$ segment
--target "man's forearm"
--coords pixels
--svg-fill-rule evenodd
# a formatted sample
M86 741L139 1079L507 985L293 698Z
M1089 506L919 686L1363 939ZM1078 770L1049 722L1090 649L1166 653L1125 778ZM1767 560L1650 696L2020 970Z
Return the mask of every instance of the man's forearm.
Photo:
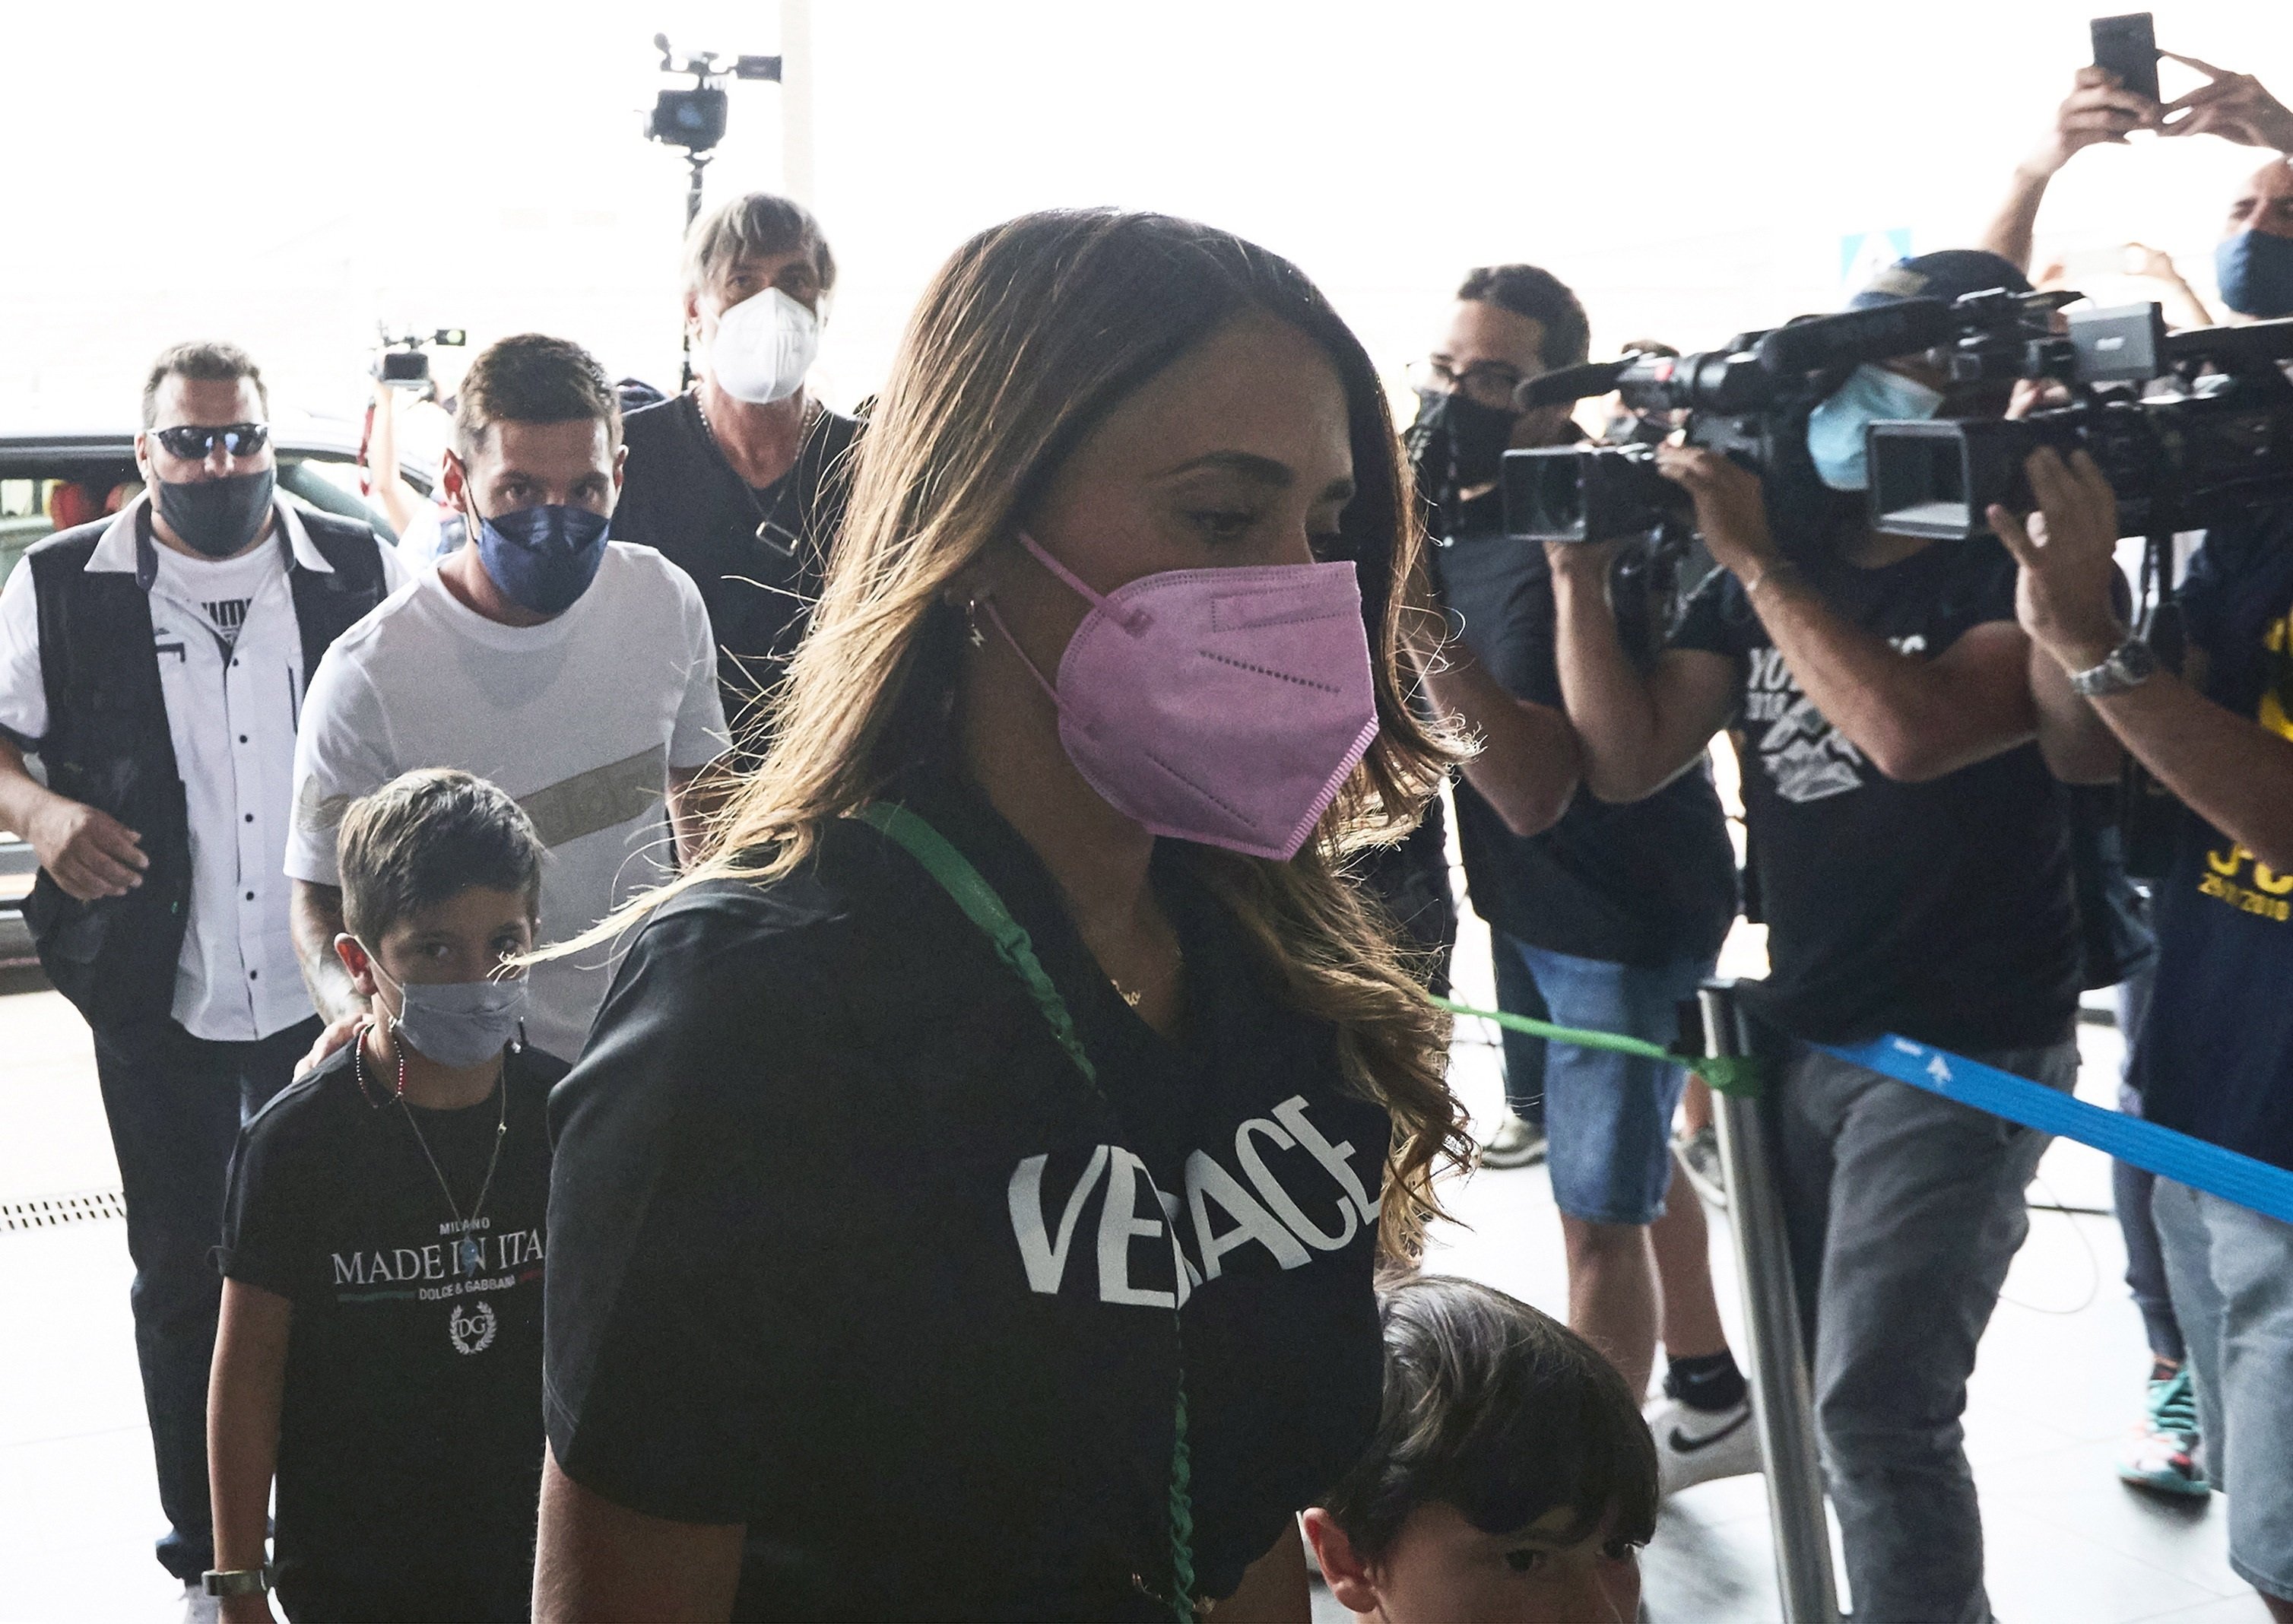
M2005 197L1978 246L2005 259L2027 276L2031 265L2036 221L2052 175L2017 167Z
M1512 833L1523 836L1539 833L1559 821L1575 794L1579 780L1578 743L1564 715L1552 707L1519 700L1503 687L1461 644L1421 658L1421 670L1426 692L1439 710L1455 718L1481 742L1481 750L1461 768L1466 780L1499 815Z
M2096 784L2115 781L2122 765L2123 751L2119 740L2093 706L2070 688L2068 675L2053 657L2034 644L2031 649L2029 668L2041 751L2053 775L2060 782L2075 784Z
M1987 759L2034 736L2038 719L2026 679L2017 681L2007 696L1949 680L1937 661L1914 659L1838 613L1795 568L1771 564L1756 580L1750 600L1803 694L1886 776L1902 783L1928 780ZM2018 678L2026 667L2026 657L2017 655Z
M1626 654L1603 579L1591 572L1554 571L1556 660L1566 712L1577 736L1584 779L1597 798L1611 801L1631 801L1652 792L1684 765L1657 759L1657 714L1647 678Z
M720 767L724 758L697 769L671 772L664 793L671 829L675 860L679 870L690 870L703 856L713 822L737 786L737 781Z
M32 776L21 751L12 741L0 736L0 829L28 841L32 824L40 808L59 797Z
M2161 671L2127 693L2094 699L2093 707L2127 748L2188 807L2263 863L2282 873L2293 873L2293 743L2208 701L2178 677Z
M292 881L291 925L296 949L307 989L320 1018L329 1024L366 1013L367 1006L336 954L334 943L344 929L341 891L336 888L298 880Z

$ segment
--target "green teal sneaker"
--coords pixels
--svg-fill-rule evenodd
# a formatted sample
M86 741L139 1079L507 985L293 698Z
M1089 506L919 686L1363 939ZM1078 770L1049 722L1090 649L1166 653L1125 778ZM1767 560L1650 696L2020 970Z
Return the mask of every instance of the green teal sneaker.
M2194 1458L2200 1437L2192 1376L2185 1364L2168 1376L2150 1380L2144 1420L2138 1425L2118 1466L2119 1479L2133 1486L2175 1496L2196 1498L2208 1496L2212 1487Z

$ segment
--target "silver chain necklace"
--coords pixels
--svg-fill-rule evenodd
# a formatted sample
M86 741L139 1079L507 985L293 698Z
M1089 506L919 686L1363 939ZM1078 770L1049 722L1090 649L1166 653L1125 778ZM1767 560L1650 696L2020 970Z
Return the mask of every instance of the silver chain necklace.
M402 1116L433 1173L455 1221L457 1237L456 1254L466 1277L480 1273L481 1248L471 1232L483 1211L498 1166L506 1132L506 1063L497 1070L496 1087L499 1094L499 1114L495 1139L483 1181L466 1219L457 1203L442 1169L404 1099L405 1060L402 1052L398 1055L396 1100ZM354 1070L362 1098L367 1096L362 1036L354 1042Z
M800 527L781 523L782 510L797 498L793 476L803 459L802 442L820 408L817 402L807 399L799 427L799 450L797 462L791 464L789 473L774 483L776 492L772 508L768 511L747 480L733 464L702 404L701 391L696 387L690 395L713 453L741 489L758 521L754 531L756 540L792 556L801 533Z

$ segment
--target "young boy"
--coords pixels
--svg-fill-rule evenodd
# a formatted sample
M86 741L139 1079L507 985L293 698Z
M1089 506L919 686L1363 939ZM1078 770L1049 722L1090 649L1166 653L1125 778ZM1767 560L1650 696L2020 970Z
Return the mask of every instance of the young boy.
M1352 1612L1401 1624L1630 1624L1639 1609L1638 1550L1653 1534L1659 1490L1655 1446L1627 1384L1590 1344L1544 1314L1503 1294L1458 1278L1419 1277L1382 1295L1386 1370L1381 1419L1367 1452L1303 1525L1333 1597Z
M229 1624L266 1620L264 1528L276 1474L276 1587L288 1619L301 1624L343 1620L482 1624L528 1618L543 1439L540 1399L544 1237L550 1155L545 1127L546 1096L565 1068L522 1041L526 982L503 967L534 943L542 848L529 817L506 792L464 772L432 768L401 775L350 807L340 827L345 930L334 946L372 1017L357 1038L279 1095L242 1129L231 1165L220 1260L226 1280L208 1403L216 1570L207 1578Z

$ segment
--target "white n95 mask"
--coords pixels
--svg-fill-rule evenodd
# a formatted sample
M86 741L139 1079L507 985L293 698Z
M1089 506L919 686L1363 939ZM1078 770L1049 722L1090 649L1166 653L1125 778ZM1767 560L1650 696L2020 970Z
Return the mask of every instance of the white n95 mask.
M723 311L709 350L709 368L718 386L733 398L752 403L769 403L792 396L801 386L817 354L822 323L814 312L777 288L770 288Z

